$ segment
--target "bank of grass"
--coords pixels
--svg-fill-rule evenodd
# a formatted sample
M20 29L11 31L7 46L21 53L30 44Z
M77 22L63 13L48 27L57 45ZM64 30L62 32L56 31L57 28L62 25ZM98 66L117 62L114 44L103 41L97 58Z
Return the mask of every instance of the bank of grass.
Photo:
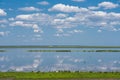
M61 71L59 72L0 72L0 79L9 78L11 78L12 80L12 78L16 80L25 79L34 79L32 80L37 79L120 79L120 72L77 72L63 71L65 72Z
M70 50L28 50L28 52L73 52Z

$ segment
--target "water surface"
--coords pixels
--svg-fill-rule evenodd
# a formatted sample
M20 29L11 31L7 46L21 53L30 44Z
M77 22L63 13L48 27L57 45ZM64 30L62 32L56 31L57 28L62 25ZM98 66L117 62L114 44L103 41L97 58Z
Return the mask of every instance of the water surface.
M0 50L4 50L4 52L0 52L0 71L55 71L62 70L79 71L120 71L120 52L79 52L79 50L104 50L106 49L96 48L86 48L88 49L80 48L46 48L3 48ZM30 52L29 52L29 50L70 50L74 52ZM110 48L110 50L119 50L119 48L114 49ZM74 51L78 50L78 52L76 52ZM107 50L109 50L108 48Z

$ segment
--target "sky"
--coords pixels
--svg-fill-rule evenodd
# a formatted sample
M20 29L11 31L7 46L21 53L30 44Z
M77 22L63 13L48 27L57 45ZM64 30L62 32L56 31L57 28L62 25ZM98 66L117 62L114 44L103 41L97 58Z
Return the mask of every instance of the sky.
M0 45L100 45L107 46L105 45L115 46L119 46L120 44L120 0L0 0Z

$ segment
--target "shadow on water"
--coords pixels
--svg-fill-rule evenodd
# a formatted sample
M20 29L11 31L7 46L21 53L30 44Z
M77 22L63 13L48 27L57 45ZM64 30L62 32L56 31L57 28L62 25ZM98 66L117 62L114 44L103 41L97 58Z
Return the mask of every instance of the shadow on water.
M6 50L0 50L0 52L6 52Z

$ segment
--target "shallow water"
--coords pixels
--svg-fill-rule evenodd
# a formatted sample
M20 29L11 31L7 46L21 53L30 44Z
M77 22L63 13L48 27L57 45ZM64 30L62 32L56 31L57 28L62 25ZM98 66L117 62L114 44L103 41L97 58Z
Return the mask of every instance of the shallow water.
M0 52L0 71L55 71L62 70L79 71L120 71L120 52L28 52L28 50L56 50L55 48L50 49L46 48L42 49L42 48L8 48L4 48L0 50L5 50L5 52ZM57 50L87 50L91 50L91 48L83 49L72 48L66 49L60 48L58 49L57 47ZM93 48L92 50L97 50L98 48L97 49ZM118 49L120 48L116 49L114 50L120 50ZM100 49L98 50L102 50L104 49ZM110 49L113 50L115 49Z

